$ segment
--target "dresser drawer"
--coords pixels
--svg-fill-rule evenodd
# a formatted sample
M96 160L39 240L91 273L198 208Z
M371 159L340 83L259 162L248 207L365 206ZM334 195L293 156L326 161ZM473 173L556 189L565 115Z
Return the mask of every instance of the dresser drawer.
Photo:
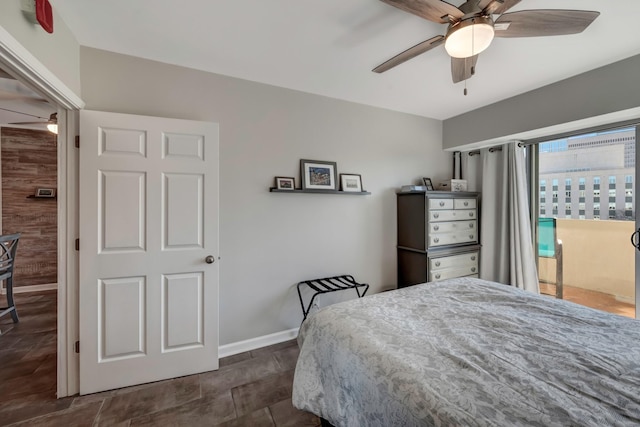
M464 199L454 199L454 209L475 209L477 208L476 199L474 198L466 198Z
M434 272L437 270L452 268L459 268L478 267L478 252L472 252L461 254L429 259L429 267L430 271Z
M467 210L435 210L429 212L429 220L433 222L452 221L477 219L477 213L475 209L469 209Z
M429 199L428 201L430 210L438 209L442 210L443 209L450 209L448 210L454 209L454 199Z
M429 247L448 245L452 245L476 242L478 242L477 233L474 229L469 231L465 230L466 231L461 231L445 233L431 234L429 237Z
M478 273L478 267L466 267L454 268L432 271L429 272L429 281L432 282L447 279L467 276L474 275Z
M433 234L436 233L441 233L470 230L477 230L477 221L473 220L471 221L457 221L443 222L429 223L429 232Z

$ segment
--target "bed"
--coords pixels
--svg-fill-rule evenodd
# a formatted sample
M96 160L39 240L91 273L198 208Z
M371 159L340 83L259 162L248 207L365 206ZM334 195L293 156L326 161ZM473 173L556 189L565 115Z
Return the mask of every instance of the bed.
M640 321L598 311L568 302L525 292L508 286L473 278L459 278L438 282L418 285L329 306L314 313L302 324L298 339L300 353L295 373L292 399L295 407L315 414L337 427L404 426L623 426L640 424Z

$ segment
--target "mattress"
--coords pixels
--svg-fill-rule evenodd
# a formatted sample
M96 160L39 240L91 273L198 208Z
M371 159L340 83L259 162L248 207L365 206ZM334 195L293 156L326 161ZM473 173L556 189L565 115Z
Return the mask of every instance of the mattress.
M565 301L528 293L508 286L473 278L458 278L390 291L326 307L311 315L301 327L298 339L300 350L293 385L293 404L297 408L314 413L336 426L623 426L640 424L640 321L598 311Z

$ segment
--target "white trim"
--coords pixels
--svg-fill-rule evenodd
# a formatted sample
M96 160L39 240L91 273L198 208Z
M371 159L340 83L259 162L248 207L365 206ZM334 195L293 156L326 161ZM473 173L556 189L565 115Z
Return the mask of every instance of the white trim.
M13 288L13 293L18 294L36 292L46 291L51 290L56 290L58 287L57 283L51 283L49 284L28 285L26 286L17 286ZM4 294L6 293L6 289L3 289L2 293Z
M64 108L69 109L82 109L86 104L56 76L50 71L32 54L23 46L7 31L0 26L0 61L3 65L3 69L12 75L16 75L23 78L23 82L35 90L45 95L55 103Z
M11 35L4 28L0 27L0 64L4 70L34 90L40 93L58 106L59 133L58 138L58 302L57 324L58 334L57 371L57 398L76 394L78 389L77 381L78 371L77 355L71 349L78 335L77 304L78 282L77 268L78 262L74 245L70 244L77 236L77 182L73 182L77 175L76 171L78 167L76 150L72 148L77 128L77 114L67 114L69 110L77 110L83 108L85 104L82 100Z
M219 358L226 357L241 353L276 344L297 338L299 329L298 328L288 330L246 340L220 346L219 347Z

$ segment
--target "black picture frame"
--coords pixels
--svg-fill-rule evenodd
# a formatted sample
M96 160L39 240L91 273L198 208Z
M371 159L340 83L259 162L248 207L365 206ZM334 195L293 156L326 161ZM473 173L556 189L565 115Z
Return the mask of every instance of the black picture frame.
M324 190L337 191L338 187L337 172L337 163L330 161L321 161L317 160L301 159L300 163L302 188L304 190Z
M434 187L432 182L430 178L424 177L423 178L424 186L426 187L426 191L434 191Z
M281 177L277 176L276 178L275 176L275 188L279 190L284 190L291 191L295 190L295 178L293 177Z
M341 191L346 192L363 192L362 185L362 179L360 174L352 174L342 173L339 175L340 179L340 183Z
M37 188L35 193L35 197L38 198L54 198L56 194L56 189L52 188Z

